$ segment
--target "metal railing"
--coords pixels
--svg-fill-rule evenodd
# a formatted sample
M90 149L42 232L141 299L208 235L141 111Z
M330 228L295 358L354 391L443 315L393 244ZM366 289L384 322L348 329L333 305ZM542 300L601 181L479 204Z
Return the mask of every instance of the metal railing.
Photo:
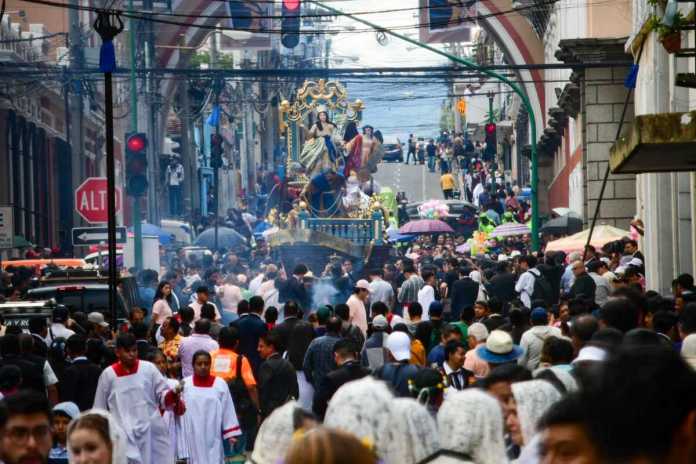
M307 212L300 212L300 227L302 228L324 233L339 238L347 240L359 245L366 245L372 243L379 245L383 244L383 218L381 212L376 211L370 219L334 218L322 218L310 217Z

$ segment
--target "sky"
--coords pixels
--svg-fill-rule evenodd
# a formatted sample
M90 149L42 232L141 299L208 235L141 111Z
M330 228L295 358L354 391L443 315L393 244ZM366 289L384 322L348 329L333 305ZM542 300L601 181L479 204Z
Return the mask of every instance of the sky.
M399 137L403 142L410 132L427 137L435 134L439 130L440 108L447 90L444 83L414 83L413 79L397 81L383 79L345 79L351 100L359 98L365 103L363 122L381 130L386 137ZM343 59L342 63L333 62L332 67L366 67L443 66L447 60L428 50L422 49L390 36L385 46L378 45L375 32L355 33L340 33L332 37L331 54L339 60ZM330 2L331 6L350 12L401 9L410 9L403 11L363 15L359 17L382 26L399 27L399 32L418 39L418 0L382 0L378 2L371 0L341 0ZM341 17L330 28L344 28L352 26L359 30L368 27L345 17ZM352 57L358 57L358 62L351 61ZM400 29L408 25L415 27L407 29Z

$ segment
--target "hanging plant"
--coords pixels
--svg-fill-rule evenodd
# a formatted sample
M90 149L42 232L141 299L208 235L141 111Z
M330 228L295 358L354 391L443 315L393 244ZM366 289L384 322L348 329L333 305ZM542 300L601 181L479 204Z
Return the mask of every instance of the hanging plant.
M684 18L681 13L677 13L674 17L672 25L666 25L661 18L655 15L651 16L648 22L650 29L656 32L660 41L667 52L671 54L681 50L681 28L684 22Z

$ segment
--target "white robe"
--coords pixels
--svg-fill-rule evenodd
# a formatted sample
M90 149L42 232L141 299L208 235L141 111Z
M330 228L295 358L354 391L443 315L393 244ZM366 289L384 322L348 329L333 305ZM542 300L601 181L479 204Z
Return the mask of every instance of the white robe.
M241 431L237 418L232 398L227 385L221 378L215 377L212 386L195 386L192 375L184 379L183 399L186 406L186 411L182 418L182 434L178 437L180 450L187 450L188 464L222 464L224 460L223 440L240 435Z
M129 463L148 464L156 464L173 462L174 456L168 428L160 412L160 407L165 408L165 396L171 391L166 379L152 363L140 360L134 373L126 373L118 362L103 371L99 379L93 407L109 411L127 435Z

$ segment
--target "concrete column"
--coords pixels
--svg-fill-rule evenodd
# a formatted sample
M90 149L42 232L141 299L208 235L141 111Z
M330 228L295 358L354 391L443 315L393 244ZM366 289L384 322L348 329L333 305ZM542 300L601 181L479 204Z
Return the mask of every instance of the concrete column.
M627 90L622 84L628 68L595 68L585 70L585 77L582 82L584 91L582 104L583 114L584 139L583 162L585 168L585 209L584 216L589 223L593 217L608 162L610 148L614 142L624 107ZM627 229L636 212L635 175L609 175L597 222ZM625 117L622 133L626 133L633 119L633 105L631 100Z

